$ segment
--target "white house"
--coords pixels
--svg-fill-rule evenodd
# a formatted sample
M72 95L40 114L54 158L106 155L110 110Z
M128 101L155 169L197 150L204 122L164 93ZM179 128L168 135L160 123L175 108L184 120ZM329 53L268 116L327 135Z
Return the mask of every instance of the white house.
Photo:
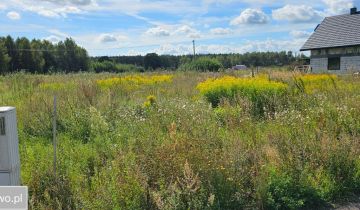
M349 14L327 17L323 21L316 29L300 50L303 51L311 51L311 56L310 63L313 72L349 73L360 70L360 12L357 11L357 8L352 8Z

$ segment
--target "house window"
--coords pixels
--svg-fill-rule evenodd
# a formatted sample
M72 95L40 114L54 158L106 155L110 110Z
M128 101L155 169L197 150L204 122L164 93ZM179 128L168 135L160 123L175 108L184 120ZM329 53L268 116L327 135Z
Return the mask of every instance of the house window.
M328 58L328 70L340 70L340 57L335 57L333 58Z

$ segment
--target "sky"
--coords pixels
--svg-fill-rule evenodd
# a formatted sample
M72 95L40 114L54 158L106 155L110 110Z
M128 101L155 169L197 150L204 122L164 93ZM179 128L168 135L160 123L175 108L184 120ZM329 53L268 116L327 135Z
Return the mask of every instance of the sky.
M192 40L195 40L197 53L241 53L257 51L277 51L290 50L298 54L300 48L318 25L325 17L330 16L349 13L350 8L356 6L360 7L360 0L233 0L76 0L0 0L0 36L10 35L14 37L24 36L30 39L45 39L55 43L71 36L78 44L87 49L91 56L134 55L142 55L152 52L160 54L168 54L179 55L192 53Z

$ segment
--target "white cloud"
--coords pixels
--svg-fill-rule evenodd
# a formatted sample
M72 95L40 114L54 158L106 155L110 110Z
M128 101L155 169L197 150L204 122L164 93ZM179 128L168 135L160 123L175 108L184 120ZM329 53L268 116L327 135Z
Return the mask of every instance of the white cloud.
M111 34L101 34L98 39L100 39L98 40L102 43L107 43L114 42L118 41L116 37L117 36L115 36Z
M21 15L17 12L13 11L11 11L7 13L7 17L12 20L17 20L21 19Z
M145 32L147 35L159 37L170 36L170 32L166 29L160 26L152 28L149 29Z
M270 51L295 51L295 52L299 51L305 40L304 39L284 40L279 40L267 39L269 40L259 41L248 41L244 46L248 52L257 51L263 52Z
M289 51L298 52L305 40L304 39L282 40L277 40L269 39L267 40L256 40L246 41L241 44L222 44L198 45L196 49L197 53L201 54L205 54L234 53L258 52L277 51ZM160 55L165 54L182 55L191 54L193 53L191 44L185 45L187 44L164 44L157 48L149 51L155 52ZM145 54L148 52L141 52L137 51L137 52L131 54Z
M73 4L80 5L88 5L94 2L92 1L94 0L70 0L66 1L69 2Z
M245 10L241 13L241 14L230 22L231 25L250 24L264 24L268 22L269 21L269 17L262 11L258 9L253 9L249 8Z
M98 38L97 38L100 43L109 43L116 42L118 41L127 39L127 37L120 35L109 34L105 33L106 34L100 34Z
M53 11L47 10L39 10L37 13L40 15L45 17L56 18L60 17L61 16L57 13Z
M66 18L68 13L69 14L71 13L69 12L65 12L66 10L61 9L64 11L59 11L59 9L51 10L49 10L41 8L37 8L32 11L36 12L39 15L46 17L53 18L59 18L61 17Z
M65 18L69 15L67 14L80 14L84 12L80 9L74 6L64 6L66 7L62 7L53 9L46 9L42 7L34 7L29 9L31 9L38 14L42 16L53 18L58 18L62 17Z
M47 39L54 40L64 39L71 36L80 44L88 49L94 55L111 54L118 55L132 49L141 52L170 42L175 46L180 43L191 43L191 39L203 39L197 43L199 52L244 52L255 49L273 48L281 44L274 41L259 44L261 40L244 43L243 39L258 37L279 37L289 37L293 39L305 37L300 31L309 31L314 28L317 22L308 22L300 24L294 24L290 22L284 22L270 21L271 15L268 11L272 8L280 8L287 4L297 4L296 0L202 0L198 1L178 0L98 0L94 1L86 0L0 0L0 5L6 5L8 9L5 14L9 11L15 11L20 12L25 20L29 13L38 14L45 17L59 18L50 23L42 18L37 18L31 23L43 26L39 31L48 33L37 38L41 38L50 35ZM25 22L20 21L15 24L4 25L0 27L9 33L13 33L32 34ZM80 24L87 24L96 19L103 21L105 30L90 28L80 31L76 31ZM302 2L306 5L322 12L330 8L321 0L314 0ZM131 22L135 17L140 24L117 26L111 23L114 19L120 17ZM239 1L248 8L264 8L262 9L250 9L242 11L232 16L233 7ZM187 49L187 45L177 47L163 47L163 51L180 53ZM82 14L81 17L70 20L61 20L67 17L77 17L71 14ZM119 34L127 35L128 39L120 42ZM160 12L164 12L165 16L144 15ZM50 31L56 25L63 31ZM251 24L238 27L229 26L230 20L232 25ZM174 14L172 20L164 18L170 14ZM208 7L204 7L204 1L210 3ZM287 35L292 30L300 30L291 33L291 37ZM234 42L222 45L225 41ZM218 39L223 35L227 39ZM193 49L190 45L190 54ZM268 22L270 24L258 24ZM93 5L97 3L97 8ZM25 33L24 30L30 31Z
M81 5L81 6L93 4L95 2L92 0L40 0L40 1L53 3L56 4L64 5L66 4Z
M67 7L75 7L79 9L84 12L111 12L124 14L129 15L138 16L142 12L160 12L170 14L183 14L185 10L187 14L197 14L206 11L206 8L202 8L202 4L198 4L191 1L177 0L166 0L168 1L160 0L0 0L1 4L7 5L8 7L12 7L26 11L37 13L41 11L46 14L50 12L43 12L45 11L52 11L58 13L54 10ZM70 14L72 12L65 12L66 14Z
M224 35L231 34L232 32L232 30L228 28L213 28L215 29L211 29L210 32L211 34L216 35Z
M326 5L328 7L326 10L326 12L330 15L345 14L350 12L350 7L351 9L354 5L354 4L353 0L323 0L323 1Z
M162 45L157 49L155 49L155 51L156 53L161 55L166 54L177 55L190 54L191 50L192 50L192 46L190 45L184 45L178 44L180 45L164 44L166 45Z
M62 39L59 37L54 35L50 35L50 36L44 38L44 39L49 41L53 43L57 43L61 41Z
M188 25L184 25L180 26L181 27L177 26L173 26L175 27L179 27L177 30L176 29L173 35L185 35L189 38L193 38L193 39L202 37L201 36L201 35L200 31L197 30L193 28Z
M186 34L190 33L194 31L194 29L187 25L185 25L181 26L177 31L176 29L176 33L179 33Z
M316 10L309 6L305 5L287 5L283 7L272 11L272 15L275 20L284 20L289 21L295 23L308 22L319 21L325 15L321 12Z
M290 32L290 35L295 38L308 38L311 34L310 32L304 31L302 31L294 30Z
M73 6L68 6L54 10L60 13L67 14L79 14L83 11L77 7Z
M91 6L83 6L79 0L79 5L72 4L67 1L66 2L62 1L48 0L34 0L30 1L30 0L15 1L5 0L10 2L12 3L7 3L9 7L24 11L35 13L42 16L52 18L58 18L62 17L65 18L70 14L81 14L86 13L79 7L87 8Z

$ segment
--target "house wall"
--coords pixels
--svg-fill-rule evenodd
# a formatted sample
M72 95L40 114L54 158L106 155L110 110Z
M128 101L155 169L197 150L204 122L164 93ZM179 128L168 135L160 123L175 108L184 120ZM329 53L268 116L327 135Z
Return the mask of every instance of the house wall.
M345 47L331 48L325 49L311 50L311 60L310 64L312 68L312 71L316 73L324 72L335 73L349 73L352 71L360 71L360 46L355 46L351 47ZM328 58L333 58L336 57L340 57L340 69L337 71L328 71Z
M328 58L311 58L310 62L311 68L312 66L312 70L314 73L318 73L326 71L328 68Z
M342 68L338 71L328 71L328 58L311 58L310 64L314 73L320 73L324 72L331 73L350 73L353 71L360 71L360 56L342 56L340 60L340 68Z
M341 71L348 71L346 72L353 71L360 71L360 56L352 56L348 57L341 57Z

